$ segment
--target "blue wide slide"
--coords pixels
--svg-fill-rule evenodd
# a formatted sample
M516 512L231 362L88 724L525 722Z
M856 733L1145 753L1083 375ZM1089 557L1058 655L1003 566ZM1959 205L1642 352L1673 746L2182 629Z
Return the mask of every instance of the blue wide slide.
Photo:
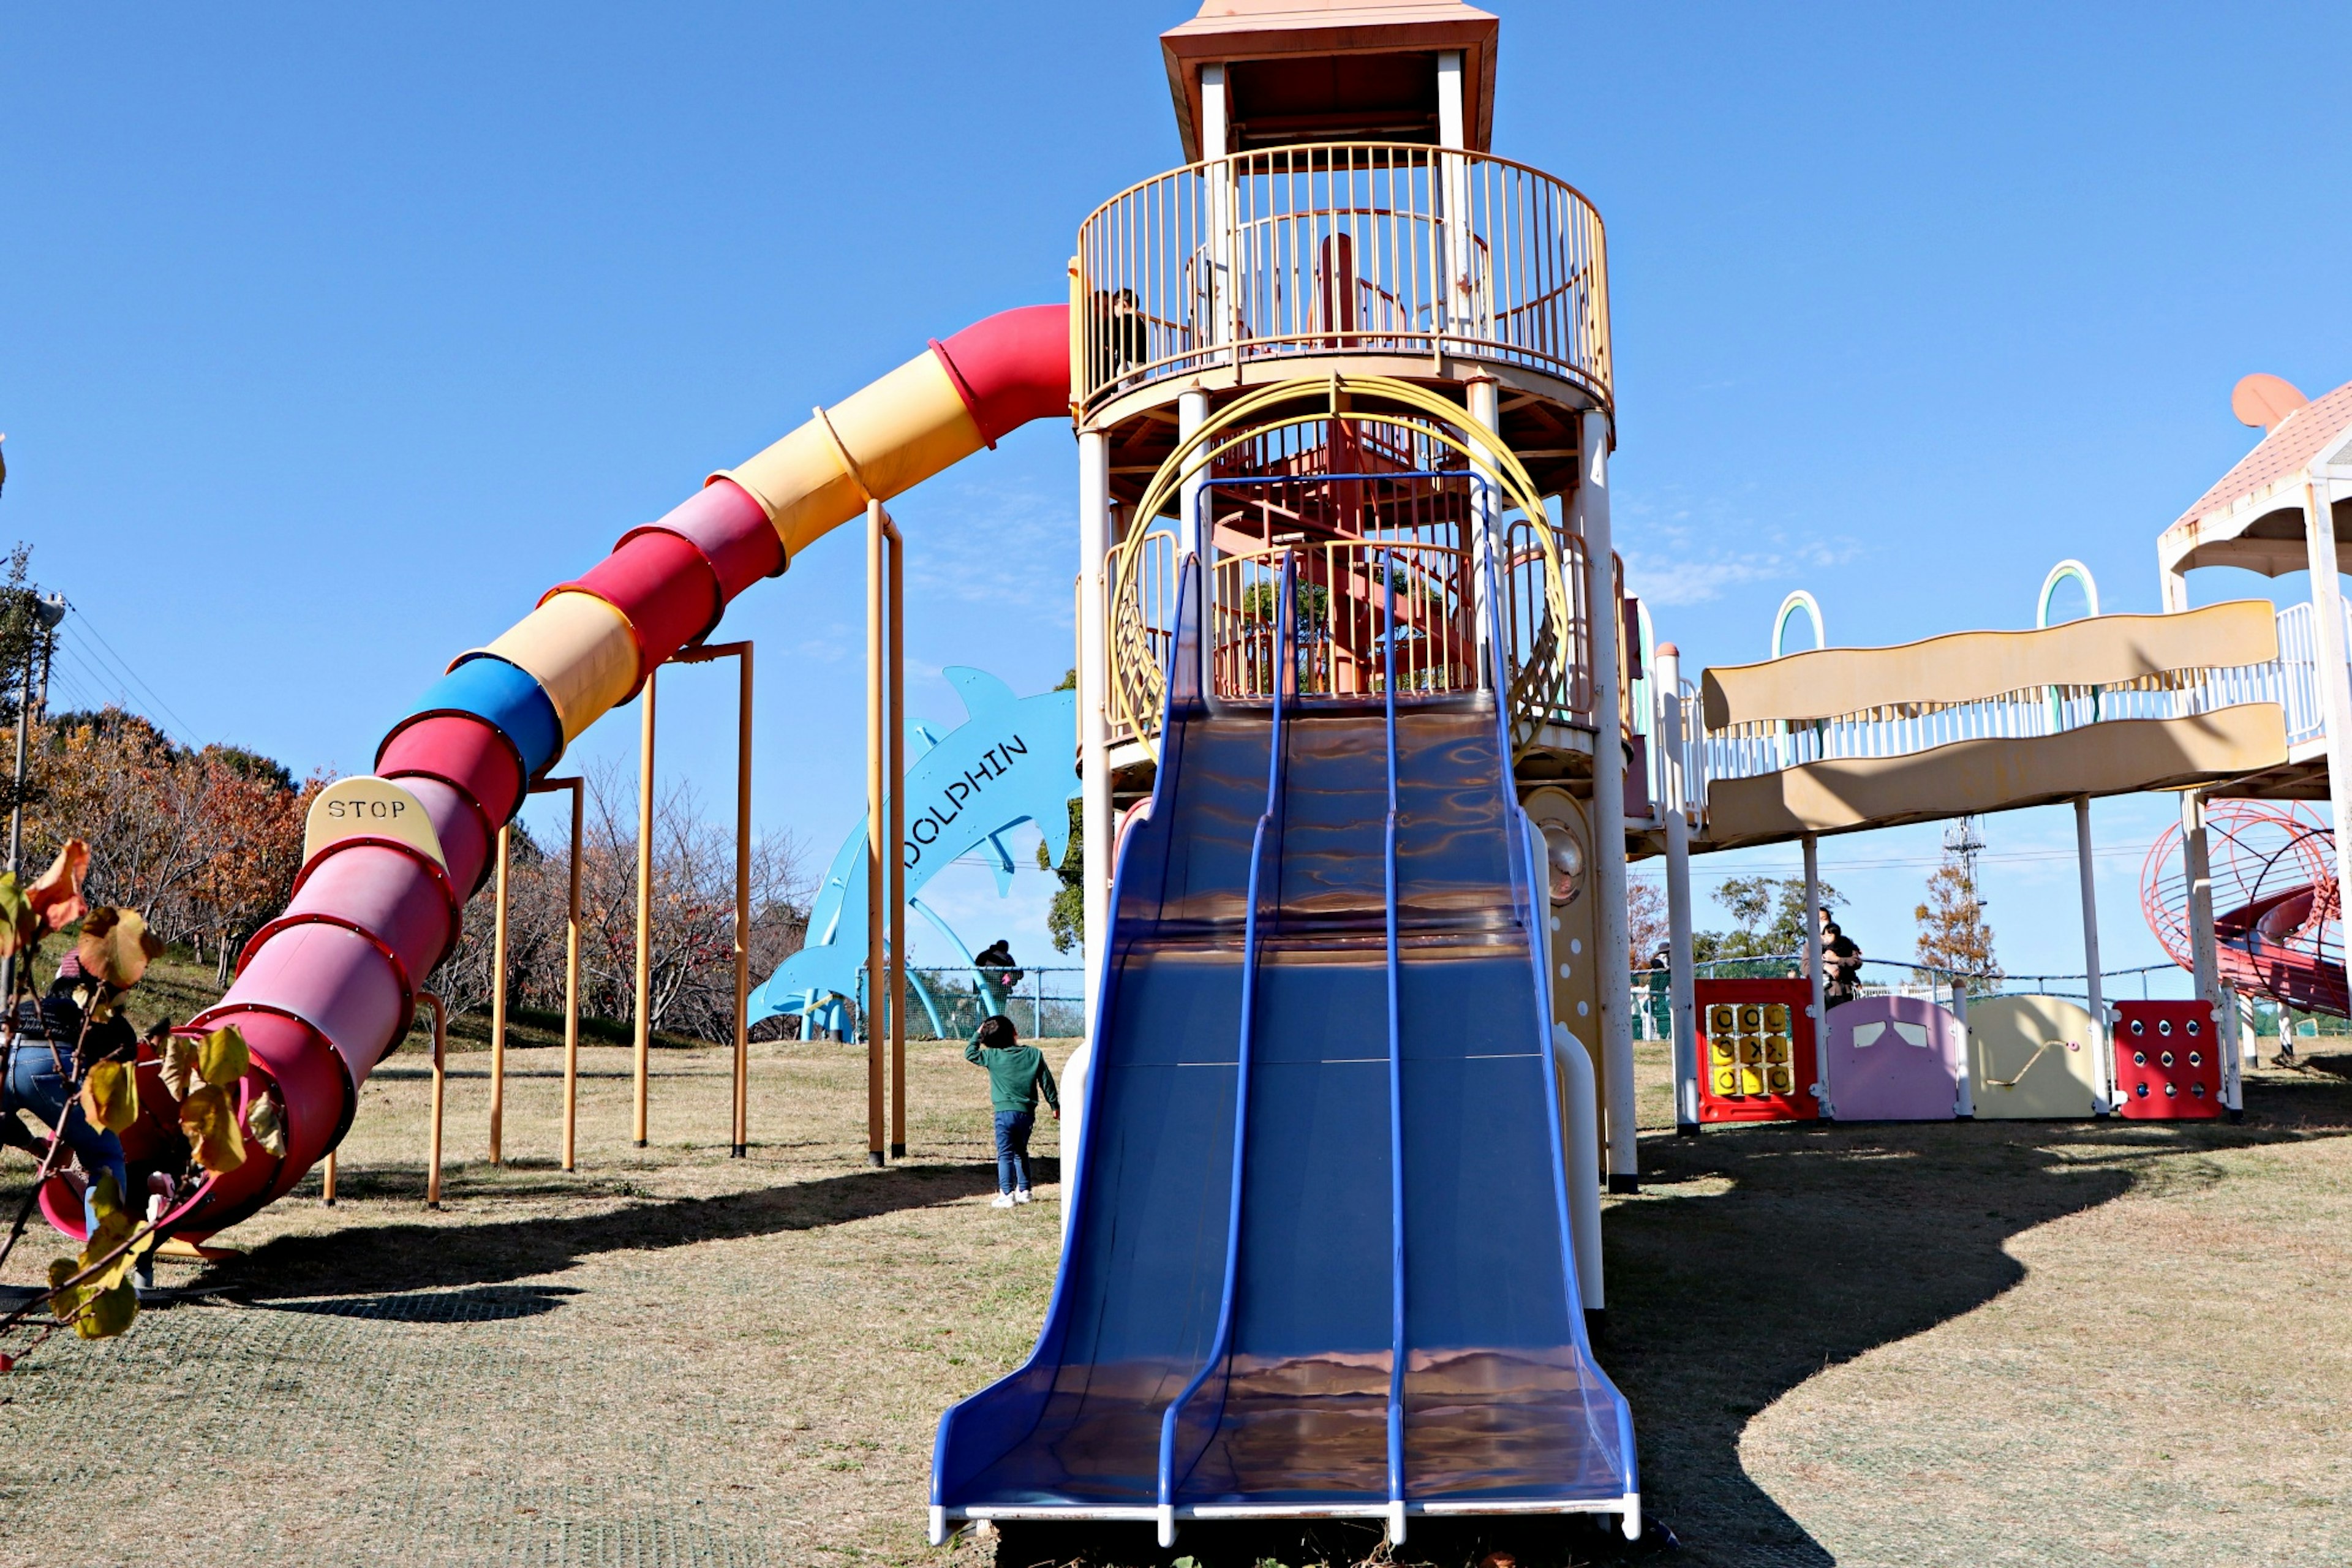
M1188 561L1152 808L1122 848L1066 1252L1038 1343L1024 1366L943 1414L932 1466L931 1536L980 1519L1151 1520L1166 1545L1182 1519L1359 1516L1385 1519L1398 1539L1410 1514L1617 1513L1634 1534L1640 1512L1630 1410L1590 1352L1570 1242L1531 835L1512 791L1506 734L1490 693L1341 703L1297 697L1292 577L1280 594L1283 684L1269 705L1204 701L1198 686L1197 569Z

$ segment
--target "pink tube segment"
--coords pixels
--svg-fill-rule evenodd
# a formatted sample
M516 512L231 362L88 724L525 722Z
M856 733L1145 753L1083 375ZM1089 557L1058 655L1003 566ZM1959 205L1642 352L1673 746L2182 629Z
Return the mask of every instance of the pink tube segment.
M405 1027L412 1007L394 959L369 937L339 925L313 921L279 929L247 957L236 984L210 1014L225 1014L242 1005L289 1014L313 1027L334 1049L352 1087L360 1086Z
M781 574L787 566L781 542L761 505L732 480L718 477L656 521L630 531L615 544L616 551L646 531L658 531L675 534L697 545L718 577L722 601L730 602L759 580Z
M424 808L439 839L452 888L467 896L478 887L488 865L491 841L485 837L485 816L477 805L460 790L436 777L422 774L404 775L401 782Z
M394 951L413 983L429 974L455 944L461 913L445 877L418 850L387 842L347 838L305 867L287 910L247 944L248 956L283 926L309 919L357 926Z
M1032 419L1066 416L1070 407L1069 309L1063 305L1042 305L1002 311L931 345L964 399L984 440L992 447L999 438Z

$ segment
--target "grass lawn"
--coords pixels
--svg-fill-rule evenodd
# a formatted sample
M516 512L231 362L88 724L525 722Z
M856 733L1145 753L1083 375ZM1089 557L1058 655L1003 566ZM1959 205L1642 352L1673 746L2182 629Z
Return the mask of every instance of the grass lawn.
M446 1208L422 1210L425 1063L413 1048L393 1058L367 1087L331 1209L307 1186L232 1235L250 1254L216 1268L165 1264L163 1283L193 1292L104 1344L57 1340L0 1383L0 1563L639 1565L937 1562L944 1568L1160 1561L1141 1526L1092 1538L1027 1529L929 1550L921 1538L931 1431L940 1408L1018 1363L1041 1320L1058 1247L1058 1203L995 1212L984 1081L951 1045L911 1046L910 1158L884 1172L864 1168L862 1051L835 1045L755 1045L751 1157L726 1158L727 1053L656 1051L652 1148L627 1146L628 1051L586 1047L580 1171L555 1168L558 1053L514 1052L505 1168L484 1164L488 1058L455 1058ZM1725 1130L1673 1137L1659 1048L1644 1047L1644 1191L1610 1207L1608 1366L1633 1402L1646 1503L1696 1564L2343 1564L2352 1555L2352 1084L2315 1075L2255 1074L2243 1125L1999 1124ZM1586 1528L1416 1526L1400 1560L1459 1567L1499 1546L1523 1565L1633 1557ZM1190 1528L1179 1548L1213 1568L1369 1556L1377 1532ZM37 1234L5 1271L22 1285L63 1248ZM0 1195L20 1191L25 1163L11 1155Z

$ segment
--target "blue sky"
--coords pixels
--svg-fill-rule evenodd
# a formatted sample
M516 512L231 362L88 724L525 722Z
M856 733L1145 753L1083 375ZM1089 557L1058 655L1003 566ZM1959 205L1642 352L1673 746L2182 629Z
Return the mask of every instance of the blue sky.
M1189 4L866 4L855 6L11 7L0 69L0 421L12 472L0 522L84 615L61 698L128 694L184 732L349 771L451 654L488 640L617 537L806 416L982 313L1056 297L1076 224L1100 199L1180 160L1154 32L1190 15ZM2352 220L2339 200L2342 93L2295 62L2341 18L2316 6L1780 7L1505 3L1496 149L1578 184L1609 223L1620 419L1615 517L1634 582L1690 666L1759 658L1780 595L1809 587L1845 644L2029 623L2041 575L2061 555L2090 563L2109 609L2156 609L2155 535L2252 442L2226 410L2231 384L2260 368L2318 393L2352 374L2336 296ZM914 709L958 718L939 668L970 661L1038 690L1070 664L1073 452L1067 429L1035 426L908 496ZM858 550L845 536L821 545L730 615L762 648L757 816L827 856L859 808ZM2078 967L2068 816L2049 811L1990 821L1992 915L2011 969ZM1911 828L1824 846L1869 951L1902 954L1937 830ZM664 766L725 807L733 731L724 675L683 671L666 693ZM2156 958L2136 912L2137 857L2168 814L2155 800L2099 805L2109 963ZM976 870L938 899L971 936L1040 949L1045 878L1024 874L1007 910ZM634 755L633 710L582 742L589 758ZM2209 572L2191 581L2199 603L2274 586Z

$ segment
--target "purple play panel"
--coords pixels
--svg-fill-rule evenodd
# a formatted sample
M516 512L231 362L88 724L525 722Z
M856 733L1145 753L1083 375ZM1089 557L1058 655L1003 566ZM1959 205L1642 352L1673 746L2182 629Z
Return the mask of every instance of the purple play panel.
M1951 1013L1922 998L1875 995L1832 1007L1826 1016L1824 1055L1831 1101L1838 1121L1948 1121L1955 1116L1958 1077L1965 1046L1963 1027Z

